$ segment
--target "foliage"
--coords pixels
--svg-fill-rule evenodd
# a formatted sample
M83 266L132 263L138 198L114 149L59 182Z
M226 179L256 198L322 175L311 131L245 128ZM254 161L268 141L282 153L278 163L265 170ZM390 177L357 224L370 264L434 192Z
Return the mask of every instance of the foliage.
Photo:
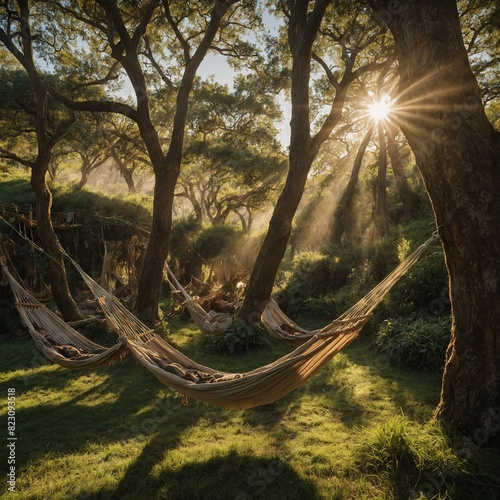
M444 365L446 349L450 340L451 319L449 316L429 318L398 318L384 321L374 339L374 344L378 352L387 356L391 361L399 366L405 366L416 369L431 369L440 371Z
M242 320L236 318L225 333L210 338L209 346L215 351L220 353L239 354L249 351L261 349L268 345L264 328L259 324L255 324L251 325Z
M292 272L286 272L284 280L280 285L277 297L280 302L284 301L288 309L292 310L294 313L299 314L306 312L309 307L308 300L324 293L328 290L329 279L330 257L319 252L309 251L305 251L300 253L294 257L292 265Z
M450 302L448 296L448 278L442 249L436 246L429 249L427 254L423 255L415 265L410 269L402 280L395 285L385 304L388 312L392 317L401 316L406 317L418 315L428 316L447 315L450 311Z
M381 476L387 476L392 484L394 498L421 498L422 493L426 499L430 493L434 499L436 494L445 494L453 491L456 478L467 474L465 462L450 449L447 437L436 424L430 425L416 432L408 418L402 415L396 415L391 417L378 427L373 428L367 433L366 442L359 450L359 464L365 470Z
M184 156L184 164L180 175L177 196L186 198L192 205L198 219L208 221L214 224L233 221L241 222L243 230L249 230L255 211L269 207L273 197L273 189L285 166L284 155L279 152L280 148L276 138L275 120L281 115L276 102L275 91L269 87L263 88L258 78L248 75L235 78L235 89L230 91L227 86L209 82L202 82L197 86L188 118L189 137Z
M0 334L4 336L16 334L23 334L25 333L19 316L13 305L13 301L12 298L5 287L1 287L0 294L0 320L2 327Z
M194 244L193 250L203 259L208 260L222 256L230 256L234 254L238 243L242 240L243 236L241 231L236 230L234 226L226 224L218 224L213 226L209 226L201 230Z
M74 212L82 216L97 217L107 217L123 224L134 225L140 225L149 224L151 220L152 197L146 195L132 194L123 194L111 196L101 192L96 192L86 189L79 189L75 186L54 182L49 183L53 194L52 214ZM34 195L30 185L29 171L22 169L8 168L0 172L0 200L4 203L12 204L22 209L34 208ZM113 220L108 220L107 223L113 223Z
M193 247L197 235L201 229L201 223L193 217L184 218L175 220L172 226L170 246L169 249L172 256L176 257L180 257L188 255Z
M0 391L14 386L18 394L16 409L16 433L29 441L30 445L16 447L16 486L25 498L201 498L209 500L224 498L300 499L309 498L346 499L395 499L396 482L412 485L413 493L399 498L423 498L439 494L441 498L497 498L499 490L498 476L500 453L465 438L446 434L436 426L428 423L439 396L440 379L436 374L423 373L418 376L386 365L381 368L367 342L356 342L336 357L307 384L276 403L249 410L227 410L192 401L184 406L179 395L159 383L130 357L114 365L89 372L70 372L46 363L37 352L29 337L2 339L4 351L10 354L0 358ZM207 348L207 338L191 327L171 329L171 335L185 354L201 363L228 372L244 372L271 362L290 350L272 338L268 348L234 355L224 355ZM395 474L390 457L403 457ZM5 481L0 487L0 496L8 497Z

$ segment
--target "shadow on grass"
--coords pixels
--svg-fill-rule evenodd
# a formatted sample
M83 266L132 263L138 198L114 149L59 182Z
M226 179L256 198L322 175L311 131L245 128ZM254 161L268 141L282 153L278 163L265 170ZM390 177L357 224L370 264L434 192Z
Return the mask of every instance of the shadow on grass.
M224 499L240 500L255 499L292 500L319 498L315 485L300 477L294 469L281 459L259 458L240 454L236 450L231 450L220 456L216 456L207 460L197 461L195 455L190 462L176 467L162 468L160 472L153 471L158 462L167 453L171 444L168 437L162 434L156 436L143 450L141 454L126 472L118 487L111 490L104 490L86 497L84 492L79 498L112 499L131 499L142 498L219 500Z
M133 359L128 358L118 364L93 371L72 372L59 368L50 371L35 370L27 376L21 372L8 380L8 387L16 387L16 432L19 436L17 452L20 464L36 463L48 453L61 453L83 449L91 442L110 443L128 440L140 434L148 435L157 431L164 422L171 420L181 430L184 422L192 420L177 394L166 391L149 373L137 366ZM36 398L38 402L32 404L29 398ZM177 428L171 426L174 434Z
M402 368L392 365L389 358L377 354L368 340L361 340L348 347L344 352L353 364L366 367L373 382L373 389L379 398L387 397L408 416L427 419L429 415L421 413L423 407L430 407L438 405L441 385L441 374L427 371L419 371Z

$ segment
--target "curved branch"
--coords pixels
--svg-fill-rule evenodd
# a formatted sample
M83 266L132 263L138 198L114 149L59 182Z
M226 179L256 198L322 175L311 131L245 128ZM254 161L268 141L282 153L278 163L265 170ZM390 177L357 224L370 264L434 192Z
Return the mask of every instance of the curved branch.
M13 160L29 168L33 168L34 164L34 161L24 159L20 157L14 153L5 149L2 147L0 147L0 158L9 159Z
M48 90L51 95L58 100L68 108L75 111L104 112L108 112L120 114L129 118L136 122L137 122L138 118L137 110L126 104L114 101L74 101L52 87L48 87Z

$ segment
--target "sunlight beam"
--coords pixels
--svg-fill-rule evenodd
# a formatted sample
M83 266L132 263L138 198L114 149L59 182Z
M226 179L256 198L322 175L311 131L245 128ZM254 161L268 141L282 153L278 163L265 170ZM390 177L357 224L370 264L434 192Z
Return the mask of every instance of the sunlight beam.
M386 99L383 98L378 101L373 102L368 108L368 112L370 116L373 120L378 121L386 120L391 110L392 104Z

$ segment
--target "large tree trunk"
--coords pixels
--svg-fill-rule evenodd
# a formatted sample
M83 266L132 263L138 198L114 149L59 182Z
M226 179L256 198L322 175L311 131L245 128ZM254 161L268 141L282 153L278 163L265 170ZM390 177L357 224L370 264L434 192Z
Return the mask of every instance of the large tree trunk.
M398 50L402 82L397 114L402 128L416 157L433 206L448 267L453 321L442 384L441 399L436 413L439 419L476 437L480 432L482 442L500 430L500 299L500 167L500 138L485 116L478 86L470 67L462 38L456 3L452 0L401 0L394 8L394 2L380 1L373 2L379 10L385 9L384 16L394 36Z
M175 186L179 170L177 165L171 165L157 171L155 179L153 206L153 217L151 233L138 282L138 291L136 308L140 318L152 325L158 317L159 293L163 280L163 269L168 253L172 224L172 212Z
M186 62L186 66L176 99L176 109L173 122L170 144L167 154L163 155L158 135L151 121L148 97L146 91L145 79L135 52L128 54L122 61L135 88L139 90L137 97L138 125L154 169L155 178L152 228L139 280L136 307L140 316L146 323L153 324L158 318L158 310L161 286L163 279L163 268L167 257L172 227L172 212L175 187L180 171L190 94L197 71L216 35L223 17L227 11L238 0L230 0L223 2L215 2L209 24L201 42Z
M77 321L83 318L70 293L64 263L64 254L54 230L51 219L51 214L52 196L45 179L48 163L50 157L39 154L32 169L31 184L35 194L36 208L37 232L43 247L48 256L48 265L52 294L59 310L65 321Z
M64 254L53 228L51 218L51 211L52 197L46 179L53 149L57 143L67 132L76 119L73 114L67 121L59 121L49 134L48 101L48 93L43 81L38 72L34 62L32 43L35 38L31 35L30 20L30 12L27 0L18 0L22 36L22 52L13 44L11 39L2 31L0 38L5 45L25 69L32 85L36 98L35 126L37 141L37 154L32 166L31 179L31 184L35 193L36 205L37 231L41 241L43 249L47 253L50 279L53 297L65 321L73 321L83 319L69 291L64 263Z
M307 14L307 2L303 2L301 6L293 5L289 31L289 39L292 55L291 96L292 106L290 147L289 152L289 168L284 188L279 198L269 223L268 230L254 265L239 316L249 322L258 321L265 304L269 301L278 268L284 256L291 232L293 218L301 200L308 174L314 157L311 153L311 145L309 106L309 83L311 64L312 45L318 31L307 33L307 26L305 21ZM316 30L320 28L318 23Z
M240 317L251 323L258 321L265 305L269 300L278 268L284 256L291 232L293 218L302 197L307 177L312 161L307 155L308 148L304 146L291 148L289 172L286 183L272 215L266 235L254 265L249 283L247 287L245 298L239 313Z

